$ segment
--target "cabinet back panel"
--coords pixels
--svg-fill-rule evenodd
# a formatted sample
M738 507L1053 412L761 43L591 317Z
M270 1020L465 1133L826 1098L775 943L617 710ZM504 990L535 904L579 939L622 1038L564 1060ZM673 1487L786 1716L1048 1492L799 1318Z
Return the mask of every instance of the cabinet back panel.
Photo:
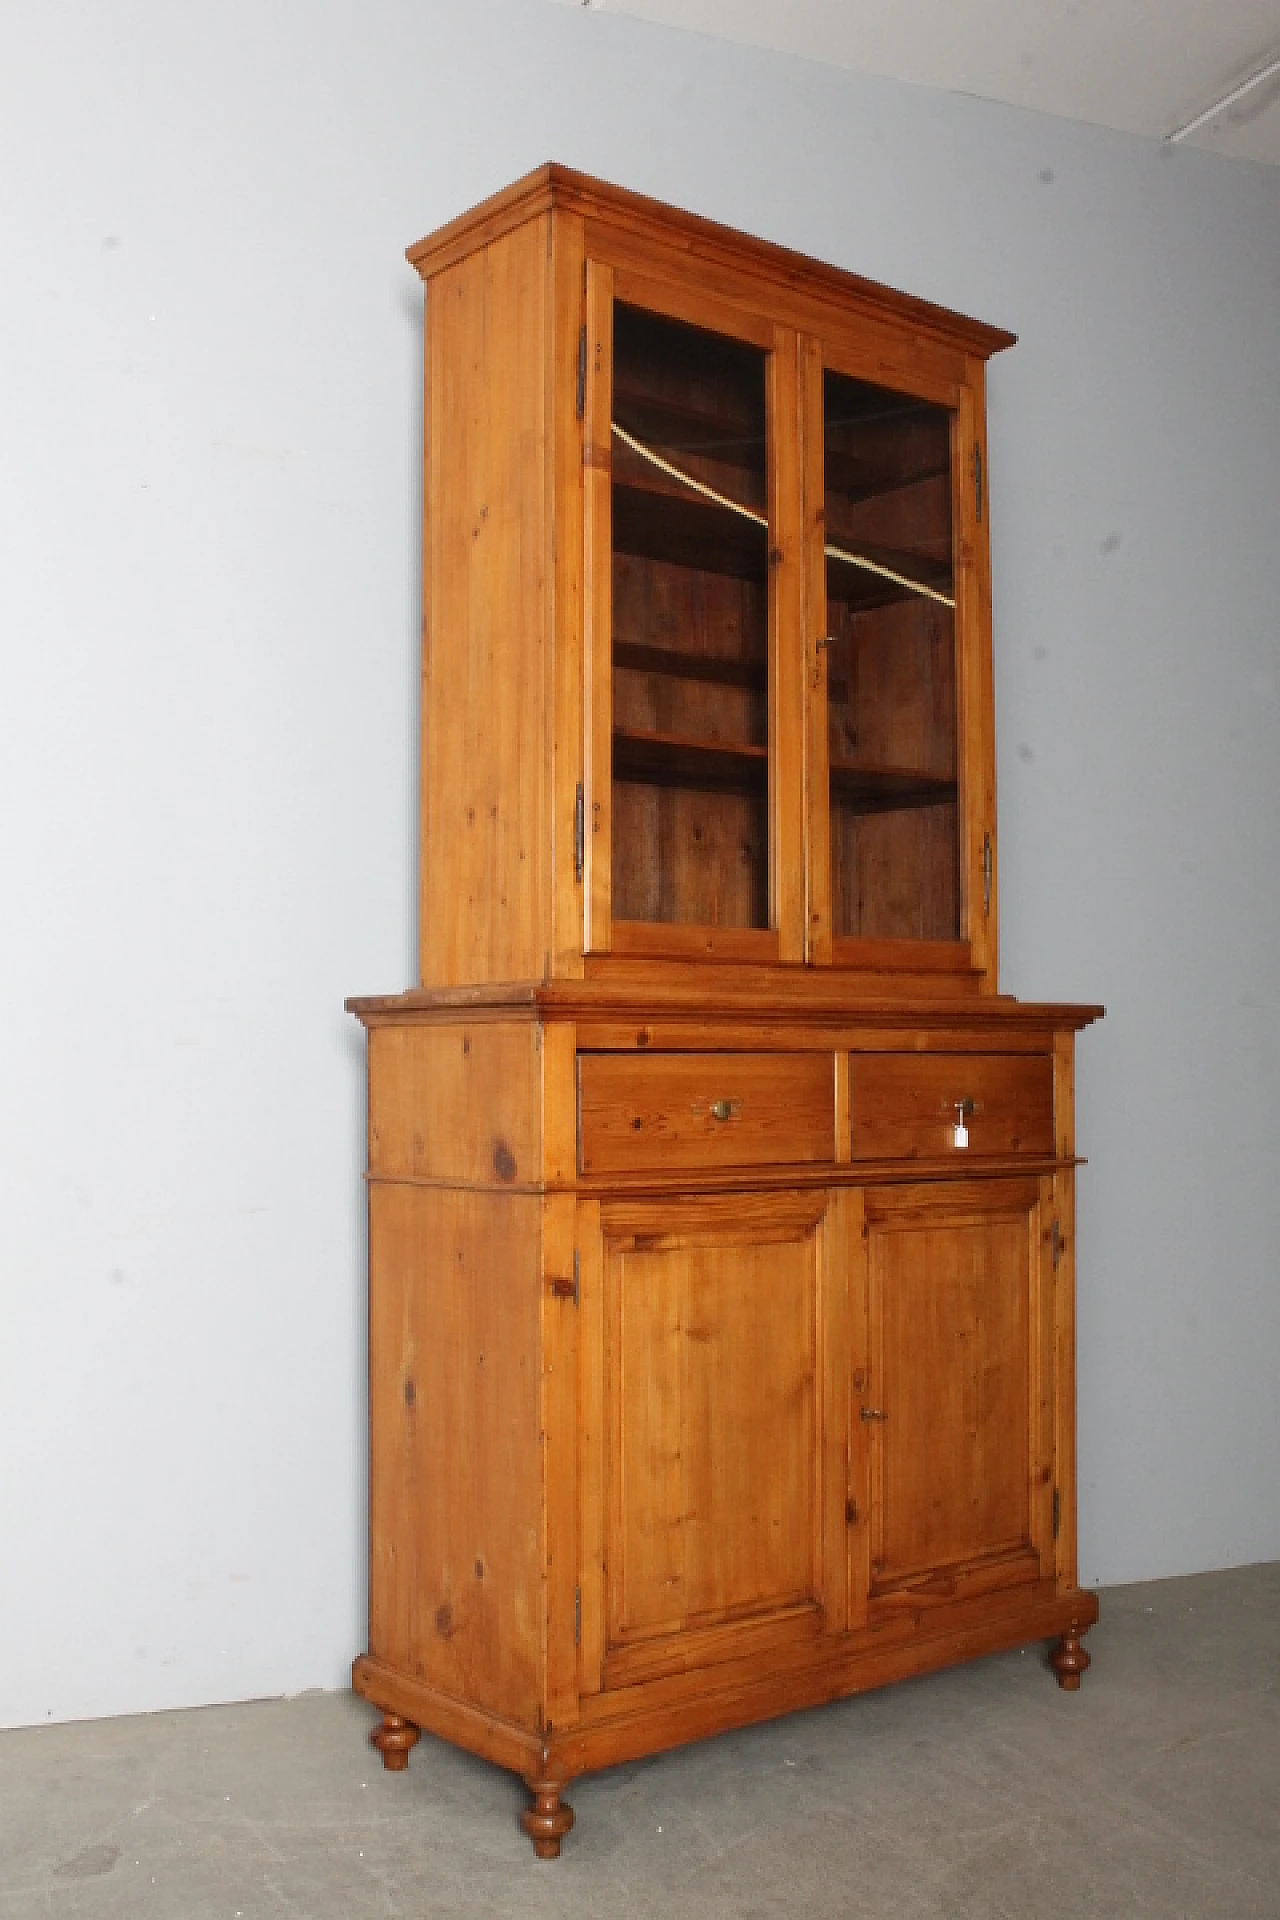
M767 804L765 797L683 791L620 781L614 786L614 917L619 920L731 929L761 928L768 925Z
M429 284L427 320L427 442L421 968L424 985L542 978L549 949L549 856L544 786L548 752L545 699L549 536L546 393L548 246L544 220L505 235L441 274Z
M728 744L767 746L767 596L759 584L619 553L614 560L614 723L620 727L635 727L683 737L719 739ZM627 645L648 647L649 672L628 669Z
M949 611L912 601L853 616L832 606L829 689L831 697L830 748L833 761L865 760L871 764L910 769L955 780L957 764L956 712L952 620Z
M832 769L831 851L832 871L832 924L835 937L955 940L960 936L960 908L956 714L953 621L948 611L915 601L853 616L836 603L829 604L829 747ZM846 785L864 768L869 787L882 769L909 789L911 776L920 776L933 787L896 807L872 792L850 797Z
M956 807L954 803L876 814L854 813L838 805L833 808L830 835L833 882L833 931L836 938L956 942L959 928L959 878L956 845Z

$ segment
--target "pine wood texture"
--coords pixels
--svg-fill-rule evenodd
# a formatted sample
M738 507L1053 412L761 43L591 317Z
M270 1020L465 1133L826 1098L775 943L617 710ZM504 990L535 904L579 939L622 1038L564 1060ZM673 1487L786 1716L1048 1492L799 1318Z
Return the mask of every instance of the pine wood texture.
M805 724L804 591L803 434L800 387L800 339L795 330L777 327L771 344L769 414L775 427L769 476L770 510L769 631L777 636L802 635L798 647L775 642L772 650L770 715L771 924L778 929L780 962L801 962L806 956L805 813Z
M900 1159L916 1155L954 1158L962 1169L966 1155L1032 1153L1044 1156L1054 1153L1053 1061L1049 1056L916 1054L861 1056L852 1062L852 1152L855 1159ZM955 1138L957 1123L962 1123L968 1141L962 1147Z
M386 1026L369 1032L369 1170L372 1177L528 1188L541 1179L542 1048L540 1030L526 1022L473 1022L436 1026Z
M778 1198L609 1208L605 1215L606 1406L609 1431L607 1643L611 1649L645 1648L644 1671L661 1670L652 1645L736 1621L781 1615L820 1603L821 1456L816 1441L819 1396L820 1200ZM617 1658L615 1675L632 1670Z
M550 229L546 218L512 231L439 275L429 285L427 323L428 444L423 697L424 728L421 977L425 985L542 977L550 965L550 892L546 884L550 767L545 657L551 647L545 608L550 545L545 367L550 329L546 266Z
M541 1484L538 1438L539 1202L533 1198L374 1183L370 1203L370 1654L396 1671L522 1726L536 1727L540 1712L539 1638L543 1583L539 1547Z
M821 1054L583 1054L579 1063L580 1171L585 1174L618 1173L641 1167L697 1169L830 1161L833 1157L834 1101L831 1062Z
M873 1191L867 1195L866 1308L870 1340L856 1415L868 1431L870 1612L905 1595L913 1602L1052 1577L1051 1509L1044 1497L1053 1480L1053 1332L1050 1294L1041 1281L1038 1183L995 1181Z
M577 858L578 792L584 780L584 702L589 702L589 670L585 670L583 635L586 630L589 583L584 570L587 463L584 458L581 422L563 400L577 380L586 260L582 220L566 212L552 222L550 259L552 322L544 405L550 428L547 442L551 465L549 482L552 513L551 564L547 572L550 606L547 618L551 644L547 651L548 708L551 718L552 804L549 847L552 873L552 973L561 978L581 977L587 937L587 903L584 871Z
M1012 336L557 167L542 168L409 252L427 287L420 984L408 993L347 1002L368 1031L370 1515L369 1644L352 1682L383 1714L373 1742L397 1771L425 1729L519 1774L532 1797L521 1823L539 1858L554 1859L574 1824L565 1788L581 1772L1039 1638L1064 1689L1079 1686L1097 1600L1079 1587L1075 1540L1074 1039L1101 1008L1013 1001L998 990L985 364Z
M586 882L586 950L606 954L612 946L612 844L613 612L612 451L613 271L604 263L588 259L585 264L584 314L578 377L583 399L582 455L585 479L585 533L583 550L585 631L583 652L586 722L584 778L584 855Z

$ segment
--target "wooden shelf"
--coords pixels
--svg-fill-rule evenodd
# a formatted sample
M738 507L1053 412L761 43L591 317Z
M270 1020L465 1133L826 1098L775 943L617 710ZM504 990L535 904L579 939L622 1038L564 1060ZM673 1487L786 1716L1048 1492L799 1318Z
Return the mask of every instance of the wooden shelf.
M826 493L829 505L833 496L838 500L853 505L888 496L942 478L950 478L951 460L932 458L920 461L913 467L889 461L877 462L872 459L828 449L825 464Z
M766 458L766 434L763 419L757 422L731 417L720 411L615 384L612 406L618 425L678 463L682 454L732 454L734 463L754 469L763 480ZM744 460L743 455L750 450L758 450L758 460Z
M710 502L615 480L612 489L614 551L764 584L767 579L768 529Z
M927 774L916 770L832 761L830 769L831 798L850 811L868 814L929 807L957 801L958 785L955 779Z
M829 554L827 560L827 598L846 605L855 613L901 602L928 598ZM844 544L874 561L919 582L935 592L954 595L954 582L951 567L919 552L879 548L855 539L842 540L838 530L831 529L827 534L833 545Z
M744 660L700 654L681 649L614 640L614 669L656 674L706 683L739 687L763 693L768 685L765 660Z
M613 729L613 768L615 780L709 792L763 793L767 786L768 750L764 747L738 745L621 728Z

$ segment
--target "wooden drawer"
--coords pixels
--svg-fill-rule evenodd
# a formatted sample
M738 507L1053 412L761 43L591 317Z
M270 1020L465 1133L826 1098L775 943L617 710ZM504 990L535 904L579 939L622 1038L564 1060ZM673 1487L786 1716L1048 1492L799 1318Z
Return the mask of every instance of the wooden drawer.
M584 1174L824 1162L834 1158L834 1067L830 1053L704 1054L602 1054L579 1055L579 1170Z
M929 1157L1001 1154L1050 1155L1054 1149L1052 1060L1046 1055L981 1055L933 1053L854 1055L851 1062L852 1155L855 1161ZM957 1104L966 1102L967 1149L956 1145Z

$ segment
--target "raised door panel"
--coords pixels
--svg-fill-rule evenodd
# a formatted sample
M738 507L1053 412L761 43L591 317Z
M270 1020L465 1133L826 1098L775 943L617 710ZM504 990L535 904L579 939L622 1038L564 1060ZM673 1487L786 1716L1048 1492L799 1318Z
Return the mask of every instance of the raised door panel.
M958 1599L983 1590L1050 1579L1053 1569L1053 1318L1039 1182L1026 1180L869 1192L857 1313L863 1317L855 1360L853 1425L867 1505L865 1590L868 1612Z
M584 1487L598 1486L598 1551L587 1553L587 1575L596 1562L601 1588L583 1604L598 1643L589 1649L583 1689L616 1686L816 1635L841 1621L848 1563L842 1529L826 1549L836 1500L842 1515L847 1414L840 1407L847 1365L834 1365L833 1333L841 1324L844 1263L829 1260L824 1195L784 1195L644 1204L606 1203L601 1209L601 1256L583 1269L600 1288L599 1307L584 1299L584 1334L595 1324L603 1352L594 1376L603 1401L601 1471L584 1473ZM583 1379L594 1375L589 1351Z

